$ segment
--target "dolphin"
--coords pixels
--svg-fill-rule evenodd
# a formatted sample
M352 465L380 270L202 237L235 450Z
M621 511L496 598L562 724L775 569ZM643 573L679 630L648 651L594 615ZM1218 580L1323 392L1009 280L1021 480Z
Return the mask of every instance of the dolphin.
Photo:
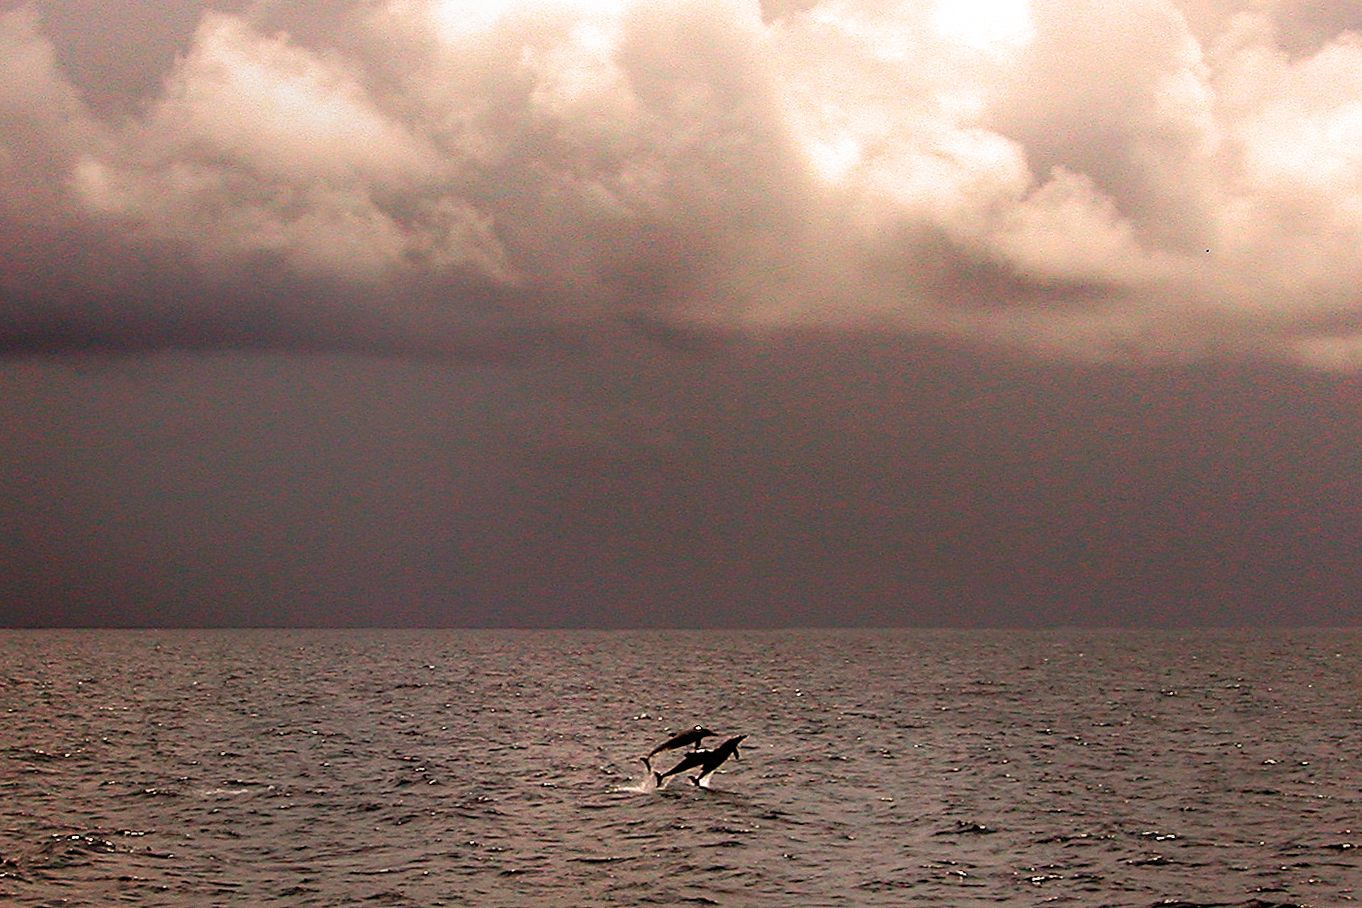
M721 766L731 756L740 761L739 745L748 735L740 735L728 739L708 753L701 766L701 771L698 775L691 777L691 781L698 786L711 774Z
M691 781L698 785L710 774L719 768L730 756L741 759L738 748L746 735L741 735L727 740L713 750L697 750L687 754L680 762L664 773L653 772L659 788L667 778L691 768L699 767L701 771L698 775L691 777Z
M715 733L700 725L696 725L692 729L675 735L657 746L647 755L640 759L651 772L651 761L652 757L663 751L689 746L698 746L704 738L715 735Z
M665 773L653 772L657 786L661 787L664 781L670 776L695 767L702 767L713 757L713 750L698 749L685 755L683 759Z

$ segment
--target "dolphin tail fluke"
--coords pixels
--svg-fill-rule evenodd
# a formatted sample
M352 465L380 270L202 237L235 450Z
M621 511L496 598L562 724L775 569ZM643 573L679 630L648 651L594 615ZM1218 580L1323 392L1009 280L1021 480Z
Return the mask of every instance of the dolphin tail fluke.
M657 787L661 787L663 780L662 774L655 771L654 770L653 774L655 778Z
M640 758L643 763L648 770L651 771L651 764L650 757L646 756Z

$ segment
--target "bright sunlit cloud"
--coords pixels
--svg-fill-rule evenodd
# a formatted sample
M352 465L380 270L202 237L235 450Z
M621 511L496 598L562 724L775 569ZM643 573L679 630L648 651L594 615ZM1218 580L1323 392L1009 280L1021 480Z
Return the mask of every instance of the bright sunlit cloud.
M931 16L931 24L939 34L981 51L1000 53L1026 44L1033 35L1030 0L937 0Z
M355 292L350 305L390 313L412 298L458 322L492 317L446 289L473 284L515 292L515 316L556 323L621 314L739 328L776 321L891 319L906 329L957 332L1097 358L1230 351L1319 362L1322 350L1351 349L1357 340L1338 313L1362 313L1357 247L1362 241L1362 188L1356 151L1362 131L1362 38L1345 30L1289 55L1278 46L1273 19L1261 10L1221 16L1216 34L1196 34L1173 0L828 0L757 6L744 0L500 0L388 0L353 8L344 41L310 37L306 11L290 33L249 16L210 12L134 117L104 121L85 108L38 15L26 8L0 16L0 113L1 214L5 237L42 231L99 244L105 260L185 261L220 281L264 266ZM105 285L35 240L20 274L67 273L74 284ZM1279 327L1320 313L1321 337Z

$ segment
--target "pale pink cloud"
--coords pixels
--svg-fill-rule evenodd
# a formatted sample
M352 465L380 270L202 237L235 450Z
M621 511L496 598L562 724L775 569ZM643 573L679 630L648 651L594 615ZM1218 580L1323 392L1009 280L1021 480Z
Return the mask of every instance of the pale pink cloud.
M505 295L508 319L561 326L606 317L757 331L787 323L875 321L1099 359L1259 354L1339 369L1356 343L1346 316L1361 309L1355 251L1362 236L1362 46L1349 16L1284 2L1246 10L1227 0L990 0L766 4L728 2L394 0L346 9L264 4L245 14L206 13L157 93L128 118L96 117L60 64L40 16L26 8L0 17L0 109L13 127L0 142L5 234L29 234L59 215L72 241L140 243L153 278L161 260L216 282L253 281L263 260L320 297L338 292L349 306L413 324L491 320L484 291L462 300L456 288L478 286Z

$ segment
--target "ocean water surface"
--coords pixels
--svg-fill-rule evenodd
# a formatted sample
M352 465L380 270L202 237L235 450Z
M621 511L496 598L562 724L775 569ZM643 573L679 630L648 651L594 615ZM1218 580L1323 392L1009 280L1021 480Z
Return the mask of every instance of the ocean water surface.
M0 631L0 901L18 906L644 906L958 906L1347 905L1362 897L1362 631L843 631L697 632L224 630L220 631L88 631ZM721 735L748 734L740 762L730 761L701 789L679 775L659 791L638 758L671 733L699 722ZM681 755L657 756L663 770Z

